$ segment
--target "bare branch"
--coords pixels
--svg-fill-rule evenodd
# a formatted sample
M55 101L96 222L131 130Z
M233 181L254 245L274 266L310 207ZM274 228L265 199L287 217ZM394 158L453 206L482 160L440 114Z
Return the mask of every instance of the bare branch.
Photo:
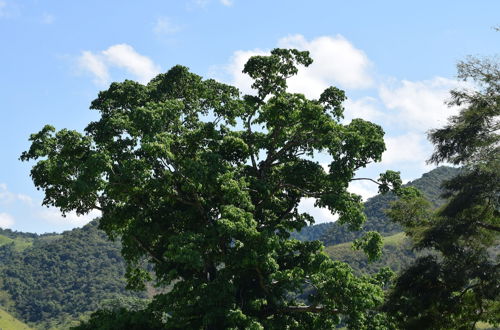
M324 307L315 305L312 305L308 306L287 306L280 309L281 312L308 313L323 313L338 314L340 310L336 309L331 309Z
M134 235L130 235L131 238L138 244L140 248L148 254L152 259L161 264L165 262L165 261L158 257L147 247L143 244L141 240L140 240Z
M354 178L350 180L350 182L353 181L365 180L370 181L378 185L381 185L381 183L377 181L370 178Z
M247 125L247 131L250 137L253 133L251 127L251 120L254 114L255 113L253 113L248 116L248 117L246 125ZM250 154L251 159L253 168L256 170L257 170L257 164L255 158L255 156L253 150L252 151Z

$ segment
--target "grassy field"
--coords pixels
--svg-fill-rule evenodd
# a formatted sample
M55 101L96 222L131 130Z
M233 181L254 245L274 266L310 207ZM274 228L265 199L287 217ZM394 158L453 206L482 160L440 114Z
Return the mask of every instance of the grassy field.
M14 240L10 238L3 235L0 235L0 246L12 243Z
M348 263L353 269L357 275L366 274L372 274L377 272L384 267L390 267L394 272L398 272L405 268L417 257L411 248L411 244L403 233L399 233L387 237L383 237L383 241L384 245L381 258L380 260L373 262L369 262L366 254L362 251L352 249L352 242L348 242L336 245L333 245L325 247L325 251L332 259Z
M0 235L0 246L8 244L14 243L15 250L19 252L24 250L32 245L32 239L28 238L24 238L18 237L20 238L13 239L3 235Z
M476 329L486 329L484 330L489 329L487 330L492 329L500 329L500 328L491 326L490 324L482 322L478 322L476 325Z
M389 236L387 236L383 237L384 247L390 246L400 246L404 241L406 237L404 233L402 232ZM335 245L328 246L325 248L328 253L329 250L350 249L351 249L352 245L352 242L345 242L347 243L343 243Z
M33 328L31 328L8 313L1 309L0 310L0 329L3 330L30 330Z

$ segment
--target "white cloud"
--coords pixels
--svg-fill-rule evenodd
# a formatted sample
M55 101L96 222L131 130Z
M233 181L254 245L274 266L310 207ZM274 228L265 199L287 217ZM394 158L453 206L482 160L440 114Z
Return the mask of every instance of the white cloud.
M153 32L158 35L169 35L174 34L181 30L180 26L172 22L172 20L166 17L162 17L157 19L155 23L153 28Z
M89 72L94 75L94 83L100 86L103 86L109 83L110 77L107 66L104 61L104 57L103 59L102 56L96 55L89 51L84 51L78 59L78 63L81 68Z
M64 218L61 213L58 209L53 207L49 207L39 212L39 217L43 220L48 222L54 225L67 225L78 226L82 226L88 223L94 219L101 216L101 211L94 210L87 214L79 216L74 211L67 214Z
M382 164L409 163L417 164L421 166L425 166L425 161L429 156L431 151L430 144L426 142L424 134L411 132L406 134L394 137L385 137L386 149L382 156Z
M88 214L79 217L75 212L70 212L64 218L58 209L54 207L49 207L41 206L39 200L35 201L29 196L22 194L9 191L6 183L0 183L0 227L5 228L12 228L15 222L16 228L22 226L28 222L33 221L44 221L54 226L69 228L82 226L86 224L97 217L101 216L101 212L97 210L93 210ZM14 214L19 221L14 222L14 217L10 214Z
M146 83L160 72L160 68L149 58L136 52L133 47L127 44L118 44L112 46L105 50L98 53L93 53L89 51L84 51L78 59L78 64L80 68L89 72L95 77L94 82L99 85L106 85L110 80L109 67L115 67L120 68L133 75L135 79L142 83Z
M33 201L31 197L23 194L19 194L19 192L16 196L17 200L29 205L33 205Z
M294 35L280 39L278 43L278 47L285 48L295 48L301 50L308 50L314 62L306 69L301 69L298 75L290 80L290 90L301 92L311 97L317 97L327 87L331 85L339 85L344 88L365 88L373 86L373 79L370 73L370 69L372 65L365 53L356 47L341 35L318 37L308 42L303 35Z
M29 196L22 194L9 191L7 185L4 183L0 183L0 202L4 204L10 204L17 201L23 202L25 204L32 205L33 203L32 198Z
M10 215L6 213L0 213L0 228L6 229L7 228L11 228L14 224L14 218Z
M217 79L227 82L239 88L242 93L247 94L255 94L255 91L250 88L253 81L248 75L242 73L245 64L250 57L260 55L260 56L269 54L270 53L259 49L245 51L241 50L235 51L230 59L228 64L210 67L209 74Z
M321 37L308 41L301 34L279 39L277 46L283 48L296 48L302 50L309 50L314 62L307 68L299 68L299 73L288 81L289 91L302 93L309 97L317 98L324 89L332 85L339 85L345 88L365 88L373 85L373 80L370 74L371 63L363 52L355 47L347 40L339 35L335 37ZM236 50L227 65L211 68L212 73L218 78L223 75L222 79L236 86L245 93L251 93L250 86L252 81L247 75L242 73L244 65L251 56L258 55L266 55L270 52L254 48L254 50Z
M386 115L379 109L378 100L372 97L363 97L363 98L356 100L347 99L344 103L345 110L344 115L346 124L355 118L360 118L378 123L386 118Z
M328 209L324 208L315 207L315 198L303 198L299 204L298 208L300 212L306 212L312 216L315 220L315 225L320 223L336 221L338 219L338 215L332 214Z
M220 3L224 5L225 6L231 6L233 5L233 1L231 0L220 0Z
M364 203L368 198L375 196L378 192L378 186L374 183L370 181L361 180L358 180L350 182L348 189L349 192L354 193L360 195L363 199Z
M124 44L119 44L110 47L106 50L102 52L108 62L112 65L126 69L130 73L136 76L141 83L146 83L160 72L159 67L149 58L136 52L130 45Z
M463 83L453 80L441 77L436 77L430 80L414 81L403 80L396 86L381 85L379 92L380 97L382 101L388 109L393 111L393 120L398 126L402 125L409 129L416 131L424 132L432 128L440 127L444 125L448 117L456 113L457 109L448 107L445 102L449 97L449 90L465 85Z

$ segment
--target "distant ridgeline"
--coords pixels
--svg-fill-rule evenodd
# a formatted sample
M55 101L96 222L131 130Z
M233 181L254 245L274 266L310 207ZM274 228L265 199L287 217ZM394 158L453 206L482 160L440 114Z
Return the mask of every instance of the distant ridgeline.
M8 230L0 230L0 237L4 237L4 243L0 246L0 308L6 309L20 319L38 328L67 328L68 322L97 309L107 300L118 299L129 297L144 297L145 294L125 290L126 282L124 278L125 264L120 252L121 248L119 243L109 241L104 233L97 228L98 222L93 221L82 228L66 232L60 235L40 235L13 232Z
M384 236L388 236L396 234L402 231L401 227L389 220L384 211L395 198L394 194L389 193L384 195L378 195L368 199L365 203L365 212L367 219L361 231L353 232L347 228L335 222L326 223L305 227L299 232L292 233L292 237L301 240L320 240L327 246L348 242L360 238L365 231L378 231ZM435 169L425 174L420 178L406 184L419 189L436 208L444 203L440 196L442 192L440 186L443 181L450 179L458 174L460 170L456 168L442 166Z
M0 311L5 310L36 329L66 329L78 323L78 319L87 316L93 311L108 304L118 304L122 306L140 301L147 294L127 291L124 277L125 265L120 253L121 247L119 243L109 241L104 233L97 228L99 222L93 221L82 228L59 234L49 234L39 235L0 229ZM291 236L303 240L321 240L327 246L326 251L333 259L348 262L357 273L372 272L383 266L389 266L396 271L402 268L415 257L399 226L395 225L385 216L384 211L395 197L390 194L371 197L365 204L365 212L368 219L362 231L377 230L385 237L384 255L381 261L369 264L365 255L361 251L352 251L350 243L338 244L352 241L360 236L362 232L351 232L346 228L335 223L325 223L307 227ZM447 167L439 167L408 184L420 189L436 207L443 202L440 198L440 183L459 173L458 169Z

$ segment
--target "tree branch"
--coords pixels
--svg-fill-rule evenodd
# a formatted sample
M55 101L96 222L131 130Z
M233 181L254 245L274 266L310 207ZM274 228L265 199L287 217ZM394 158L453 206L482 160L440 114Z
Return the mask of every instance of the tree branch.
M262 163L261 167L261 171L266 169L277 159L292 148L293 147L299 145L301 142L305 144L309 143L312 139L312 138L307 139L303 141L298 140L298 136L295 136L286 143L280 150L275 153L271 154L269 154L266 160Z
M246 126L247 124L247 132L249 135L250 138L253 134L251 127L251 120L253 116L255 113L255 111L249 115L247 121ZM252 165L255 170L257 170L257 165L253 149L252 149L250 154Z
M269 289L265 286L264 279L264 278L260 269L257 265L255 268L255 269L259 279L259 286L263 289L266 294L269 294Z
M165 262L165 261L159 258L148 248L143 244L141 240L140 240L134 235L130 235L130 236L139 246L143 251L147 252L147 253L152 259L161 264Z
M335 314L339 313L339 309L331 309L324 307L315 305L311 305L309 306L286 306L279 309L280 312L284 312L305 313L330 313Z
M479 226L485 229L487 229L495 231L500 232L500 227L490 224L478 221L477 223L478 225Z
M367 180L372 182L378 185L381 185L381 183L377 181L370 178L354 178L350 180L350 182L353 181L363 180Z

